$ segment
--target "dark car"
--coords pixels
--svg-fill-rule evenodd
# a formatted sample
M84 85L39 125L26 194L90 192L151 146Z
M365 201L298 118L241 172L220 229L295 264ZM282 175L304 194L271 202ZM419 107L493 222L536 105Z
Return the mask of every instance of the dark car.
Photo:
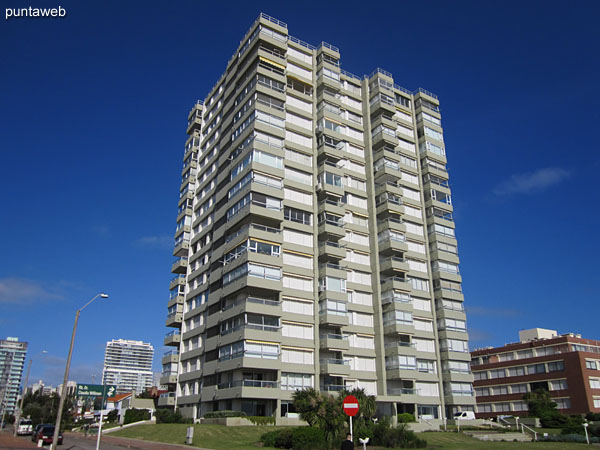
M43 427L48 426L52 426L52 424L47 424L41 423L43 424L39 424L34 427L33 428L31 440L34 442L37 442L36 439L37 434L39 430Z
M41 439L44 444L50 444L52 443L55 430L55 426L51 425L45 425L37 429L37 431L34 436L33 442L37 442ZM63 441L63 435L59 431L58 440L58 445L62 445Z

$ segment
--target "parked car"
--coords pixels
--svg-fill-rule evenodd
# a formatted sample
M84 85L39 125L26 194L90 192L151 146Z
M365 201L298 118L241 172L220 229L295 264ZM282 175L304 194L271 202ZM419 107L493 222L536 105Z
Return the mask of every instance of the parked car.
M43 424L39 424L34 427L32 432L32 436L31 440L34 442L37 442L35 438L36 438L38 432L42 427L47 426L52 426L52 424L47 424L41 423Z
M456 412L453 417L454 420L475 420L475 415L473 411L459 411L461 412Z
M29 419L21 419L17 427L17 435L31 435L33 430L32 423L33 422Z
M51 425L45 425L37 429L39 430L34 434L34 439L31 439L35 442L37 442L41 439L44 444L48 444L52 443L55 430L55 426ZM62 445L63 441L63 435L59 431L58 441L58 445Z

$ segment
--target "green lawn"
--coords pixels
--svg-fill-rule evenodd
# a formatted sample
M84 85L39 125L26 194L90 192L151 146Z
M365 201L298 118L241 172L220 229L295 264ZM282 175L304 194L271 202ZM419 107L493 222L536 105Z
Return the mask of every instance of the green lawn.
M581 444L561 443L486 442L477 440L461 433L426 432L419 435L426 439L431 449L455 450L547 450L585 450L586 447ZM253 450L260 448L257 444L262 434L274 430L273 426L227 427L216 425L195 425L193 444L194 446L218 450L236 450L248 449ZM141 425L114 432L109 435L169 443L184 444L188 424L159 424L157 425Z

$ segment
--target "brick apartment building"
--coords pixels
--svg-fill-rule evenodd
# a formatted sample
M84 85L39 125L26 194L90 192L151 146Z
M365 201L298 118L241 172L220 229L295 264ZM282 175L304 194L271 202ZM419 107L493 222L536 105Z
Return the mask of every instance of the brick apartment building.
M527 416L527 405L523 398L525 393L541 389L548 390L560 411L565 414L584 414L590 412L600 412L600 341L586 339L571 333L558 336L556 331L537 328L518 332L520 342L507 344L502 347L479 349L472 352L471 368L473 373L478 418L491 418L500 415Z

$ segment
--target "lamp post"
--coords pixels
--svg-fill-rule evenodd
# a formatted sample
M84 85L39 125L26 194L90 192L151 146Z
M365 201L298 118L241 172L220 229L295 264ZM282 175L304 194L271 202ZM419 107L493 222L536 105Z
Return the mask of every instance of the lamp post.
M65 371L63 384L62 386L57 414L57 418L51 448L53 450L57 448L59 432L60 432L60 427L62 416L62 412L64 405L67 389L67 385L70 366L76 331L79 316L81 311L99 297L105 299L109 297L109 295L105 293L100 293L95 296L82 307L76 311L75 319L73 329L70 345Z
M583 425L585 433L587 445L591 444L590 443L589 439L588 428L589 424L586 422L587 423L583 423Z
M15 419L14 430L14 436L16 436L18 428L21 413L22 415L24 398L26 393L31 365L32 365L33 357L31 357L29 361L28 367L25 380L23 391L21 397L19 408ZM42 354L46 354L48 352L44 349L43 351L35 355L36 357Z

